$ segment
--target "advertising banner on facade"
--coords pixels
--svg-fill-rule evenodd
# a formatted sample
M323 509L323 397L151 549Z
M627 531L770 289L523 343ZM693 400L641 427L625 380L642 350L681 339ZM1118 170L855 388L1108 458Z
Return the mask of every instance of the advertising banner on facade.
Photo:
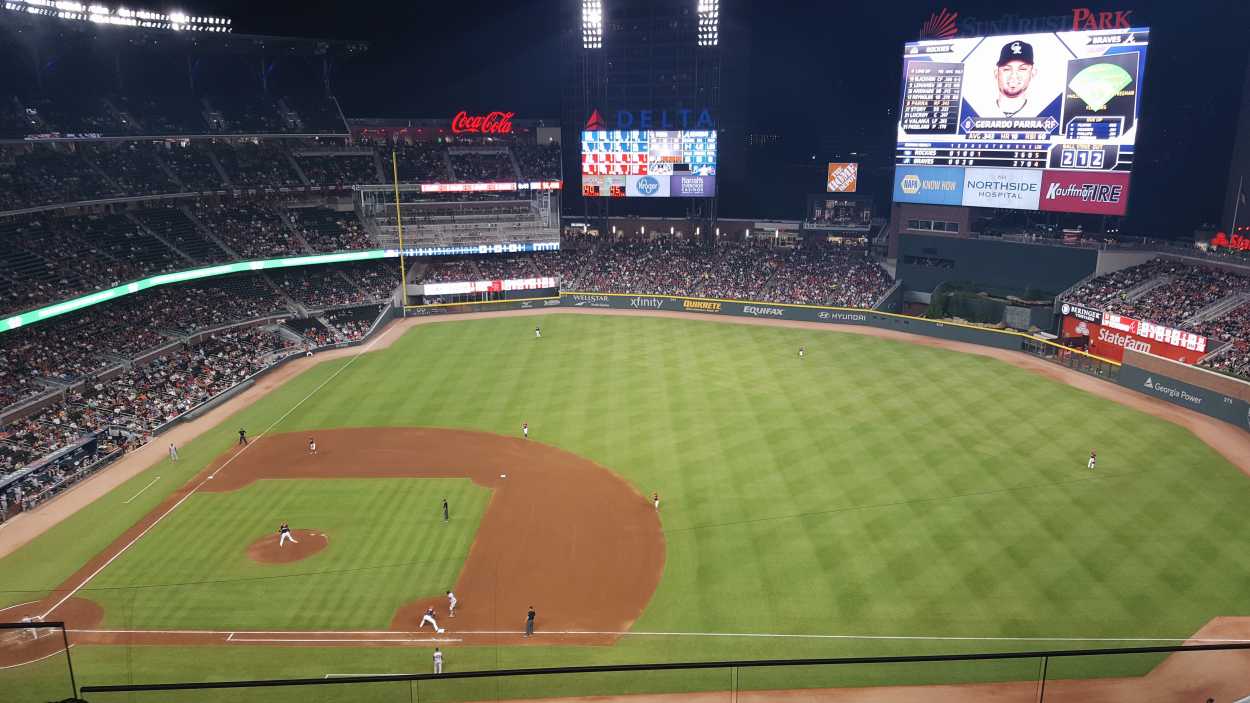
M1043 211L1084 213L1106 215L1122 215L1126 213L1129 191L1129 173L1118 171L1072 171L1046 170L1043 175L1039 208Z
M945 205L961 205L962 201L964 169L959 167L909 166L900 165L896 167L893 197L894 202L925 203Z
M827 192L854 193L857 187L858 163L828 163L827 178Z
M1073 314L1064 315L1062 326L1062 337L1066 339L1077 337L1089 337L1088 352L1097 356L1119 362L1123 359L1125 348L1152 354L1183 363L1195 364L1203 358L1207 349L1207 339L1203 336L1118 315L1104 312L1101 320L1095 322L1080 318Z
M626 192L626 197L670 197L670 176L661 176L646 175L642 176L626 176L627 187Z
M1038 209L1042 180L1042 171L1024 169L966 168L963 181L962 204L966 206L1034 210Z

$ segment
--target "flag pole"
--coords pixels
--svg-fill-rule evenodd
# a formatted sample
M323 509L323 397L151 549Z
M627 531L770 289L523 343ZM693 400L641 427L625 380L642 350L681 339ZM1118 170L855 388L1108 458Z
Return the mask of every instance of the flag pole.
M400 205L399 185L397 171L397 152L393 149L392 156L393 178L399 249L399 263L401 275L401 287L402 303L405 316L408 306L408 300L404 254L404 246L402 228L402 215Z
M1237 233L1237 226L1239 210L1240 205L1245 197L1243 188L1245 176L1241 175L1239 182L1238 192L1235 201L1235 205L1231 227L1230 235Z

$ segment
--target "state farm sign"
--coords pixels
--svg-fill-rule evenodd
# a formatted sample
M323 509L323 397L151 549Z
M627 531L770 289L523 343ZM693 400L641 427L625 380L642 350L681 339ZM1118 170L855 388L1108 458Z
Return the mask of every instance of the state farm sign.
M513 130L512 119L516 113L512 112L491 111L485 115L471 116L464 111L459 111L452 120L451 129L453 133L473 133L496 134L511 133Z

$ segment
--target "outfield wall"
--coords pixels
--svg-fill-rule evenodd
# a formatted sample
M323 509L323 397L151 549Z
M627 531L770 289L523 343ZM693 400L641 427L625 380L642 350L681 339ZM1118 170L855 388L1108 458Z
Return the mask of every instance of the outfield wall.
M1250 431L1250 384L1217 373L1150 354L1126 349L1117 382L1127 388L1209 416Z
M705 314L711 316L727 316L793 320L808 322L869 326L1017 351L1022 350L1025 340L1034 338L1019 333L944 321L938 321L866 309L741 301L656 295L640 295L585 292L562 292L561 306L575 307L638 310L659 310Z

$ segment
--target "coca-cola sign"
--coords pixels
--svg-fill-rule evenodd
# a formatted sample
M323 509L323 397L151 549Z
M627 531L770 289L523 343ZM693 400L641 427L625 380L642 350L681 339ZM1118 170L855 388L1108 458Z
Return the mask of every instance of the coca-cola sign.
M511 121L516 113L512 112L491 111L485 115L471 116L464 111L459 111L452 121L451 128L453 133L464 133L503 134L512 132L513 126Z

